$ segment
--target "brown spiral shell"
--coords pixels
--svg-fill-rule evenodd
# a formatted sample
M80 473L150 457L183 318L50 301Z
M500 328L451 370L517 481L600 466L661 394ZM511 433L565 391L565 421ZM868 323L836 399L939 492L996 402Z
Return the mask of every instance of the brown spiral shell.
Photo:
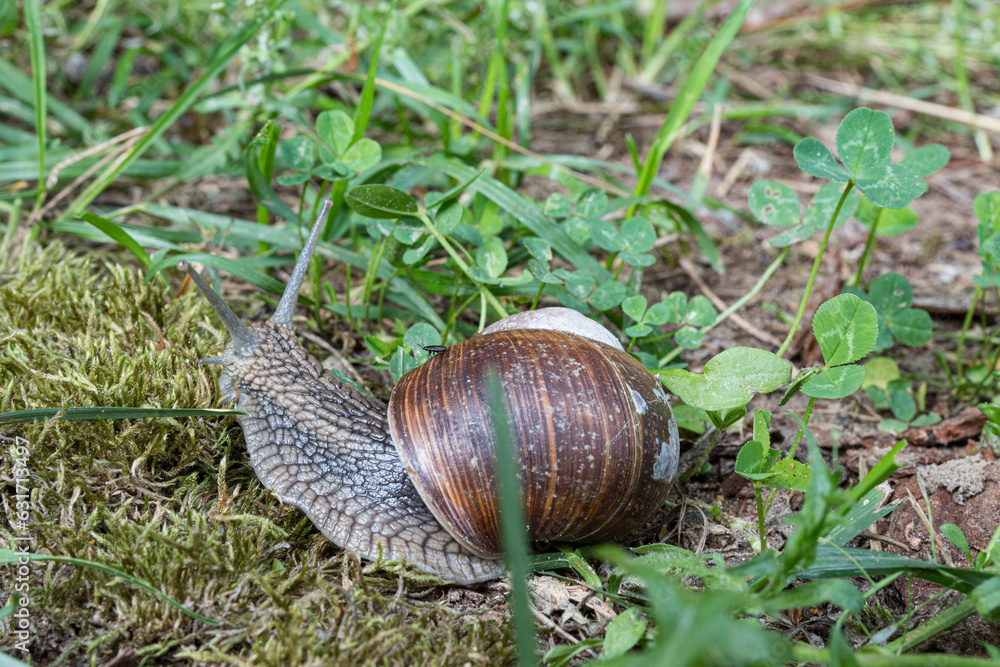
M403 377L392 391L388 419L390 432L404 466L425 503L448 531L475 553L489 558L500 555L498 508L495 491L494 437L485 381L489 371L496 372L504 390L514 444L520 460L519 476L530 540L539 541L601 542L622 538L642 526L662 504L677 473L678 431L663 386L638 361L617 348L569 333L535 329L511 329L480 335L454 346Z

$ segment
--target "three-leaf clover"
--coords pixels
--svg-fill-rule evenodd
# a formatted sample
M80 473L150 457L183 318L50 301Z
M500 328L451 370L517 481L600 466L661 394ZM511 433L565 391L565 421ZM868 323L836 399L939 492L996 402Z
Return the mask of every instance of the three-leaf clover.
M805 371L799 376L806 381L793 383L790 393L800 386L802 392L813 398L835 399L848 396L861 387L865 377L865 369L853 363L867 355L874 347L879 330L875 307L853 294L842 294L821 305L814 314L812 325L825 365L817 371Z
M318 147L309 137L293 137L281 143L280 152L285 164L293 173L278 176L278 182L282 185L293 185L305 182L314 176L329 181L343 180L354 173L366 170L378 164L382 158L381 146L373 140L366 138L354 139L355 126L352 119L342 110L320 112L316 124L316 132L321 142Z
M932 332L932 321L930 315L924 310L911 308L912 300L912 290L906 278L899 274L890 272L880 276L872 282L868 295L856 288L845 288L845 292L854 294L875 306L879 326L878 337L874 350L878 351L892 346L894 339L908 346L920 346L929 342Z
M876 427L881 430L894 433L900 433L910 428L920 428L941 422L941 416L934 411L917 416L924 409L926 392L926 383L920 384L916 391L911 391L911 383L902 377L898 366L894 360L883 357L876 357L865 364L865 379L862 385L863 390L872 400L875 408L881 410L890 410L893 417L882 420Z
M718 313L706 297L698 295L688 300L684 293L678 291L670 294L663 300L647 308L647 299L640 295L630 297L622 301L622 309L625 314L634 320L635 324L626 329L625 333L632 338L640 338L649 334L656 327L668 322L680 325L673 335L676 344L685 349L697 349L703 343L704 333L696 327L704 327L714 323Z
M621 303L622 311L629 317L634 320L635 324L625 329L626 335L633 338L639 338L649 334L654 326L659 326L667 322L669 313L668 306L662 302L655 304L647 309L647 299L641 295L636 295L626 299Z
M940 146L927 146L910 154L896 165L891 162L891 153L895 139L891 118L886 113L862 107L848 113L839 126L836 137L836 146L840 162L833 156L828 147L815 138L805 138L795 145L793 154L798 166L807 173L817 177L843 182L853 181L857 188L875 205L889 209L902 209L928 189L921 175L935 172L942 160L947 161L947 150Z
M620 232L614 224L605 220L597 219L591 220L589 226L590 237L596 245L609 252L616 252L621 260L633 266L642 267L651 265L655 260L653 256L647 253L653 249L656 238L656 234L651 223L644 218L636 216L624 221Z

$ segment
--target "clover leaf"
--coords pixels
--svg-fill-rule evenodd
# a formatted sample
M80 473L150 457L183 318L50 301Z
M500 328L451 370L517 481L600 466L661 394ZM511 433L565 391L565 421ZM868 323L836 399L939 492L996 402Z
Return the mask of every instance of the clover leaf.
M788 187L772 181L763 180L757 182L751 187L748 197L748 201L751 211L763 223L770 226L791 227L791 229L771 237L767 242L776 247L784 247L801 241L809 237L818 230L826 228L831 220L843 193L844 186L839 183L830 183L823 186L812 198L804 214L800 216L798 196ZM855 214L860 198L856 191L851 190L840 209L834 222L834 227L840 226Z
M682 369L669 369L660 372L662 382L687 405L710 411L723 411L745 406L756 393L769 392L788 383L791 377L792 364L770 352L756 348L736 347L721 352L706 363L702 374L698 375Z
M921 346L929 341L932 331L932 322L929 314L925 310L911 308L912 300L912 290L906 278L898 274L889 272L880 276L871 284L869 294L855 288L848 288L844 291L853 294L872 304L876 311L879 324L879 334L874 350L882 350L892 346L894 340L909 346Z
M848 113L838 127L836 142L840 163L823 143L814 138L803 139L794 148L793 155L800 168L811 175L836 181L853 181L856 186L874 205L888 209L902 209L928 189L922 177L934 172L947 162L948 152L943 146L930 146L914 151L898 164L891 164L891 153L895 139L891 118L886 113L862 107Z
M801 386L801 392L813 398L844 398L860 388L865 378L865 368L853 364L871 352L876 342L879 328L875 308L854 294L842 294L826 302L819 307L813 319L813 330L826 366L818 372L813 373Z

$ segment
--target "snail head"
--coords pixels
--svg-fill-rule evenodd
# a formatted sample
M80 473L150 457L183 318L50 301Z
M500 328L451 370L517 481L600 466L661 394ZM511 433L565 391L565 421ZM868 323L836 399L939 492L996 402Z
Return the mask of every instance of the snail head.
M270 365L265 361L282 355L309 357L294 338L292 330L292 317L300 289L318 240L333 202L326 200L297 261L289 281L271 319L263 325L251 326L243 322L187 261L183 260L177 263L178 268L186 272L222 320L232 339L220 356L200 359L202 364L220 364L224 370L220 378L220 388L227 401L237 398L233 382L234 377L251 377L258 374L268 375L261 366Z

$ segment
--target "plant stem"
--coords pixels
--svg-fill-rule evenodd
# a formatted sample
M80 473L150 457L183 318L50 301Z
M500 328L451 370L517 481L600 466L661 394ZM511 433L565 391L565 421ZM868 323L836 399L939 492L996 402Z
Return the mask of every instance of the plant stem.
M936 635L955 625L976 612L975 605L968 597L964 597L961 602L944 610L899 638L886 645L885 650L899 653L913 649Z
M796 435L789 452L789 458L794 458L798 448L804 435L804 427L800 427ZM805 411L803 415L803 425L807 426L811 417L812 412L815 406L816 398L810 397Z
M978 301L982 295L982 288L976 284L972 301L964 319L960 333L957 348L956 373L956 383L961 384L963 377L963 352L966 335L975 311Z
M791 343L801 324L812 288L836 220L849 193L854 188L854 180L849 180L829 223L811 272L794 322L785 340L777 353L779 357L784 355Z
M678 481L683 482L698 473L712 450L719 440L723 429L716 429L715 437L702 455L698 462L683 474Z
M427 230L438 242L458 266L467 279L476 285L485 298L493 307L501 318L507 316L508 314L495 295L484 285L473 279L469 274L469 266L451 244L445 236L441 234L425 213L421 212L417 215Z
M797 433L789 452L788 458L794 458L802 438L804 435L804 431L801 427ZM803 423L807 425L810 419L816 400L815 398L810 397L806 410L803 416ZM777 488L772 488L769 493L763 509L765 517L769 511L777 491Z
M765 515L760 485L755 482L753 486L758 517L758 529L760 540L760 554L767 550L767 543L765 521Z
M850 656L857 664L866 667L981 667L997 664L992 660L942 654L897 655L859 651ZM819 649L804 643L798 643L792 646L792 655L788 662L812 663L817 664L832 664L833 657L828 649Z
M544 290L545 284L541 283L529 307L529 310L535 310L539 302Z
M752 288L744 295L716 317L712 323L699 329L700 332L704 334L717 326L727 319L735 312L741 308L749 301L755 297L786 258L791 246L784 248L778 256L767 268ZM676 347L659 360L659 366L664 366L678 356L682 351L680 347Z
M370 321L370 300L373 289L374 282L377 277L377 271L383 257L385 249L388 245L386 236L378 240L370 258L363 285L362 296L362 303L364 303L364 320Z
M877 211L862 254L860 258L856 272L847 284L855 287L859 285L861 280L862 274L869 262L873 253L877 238L877 228L884 208L878 207Z

